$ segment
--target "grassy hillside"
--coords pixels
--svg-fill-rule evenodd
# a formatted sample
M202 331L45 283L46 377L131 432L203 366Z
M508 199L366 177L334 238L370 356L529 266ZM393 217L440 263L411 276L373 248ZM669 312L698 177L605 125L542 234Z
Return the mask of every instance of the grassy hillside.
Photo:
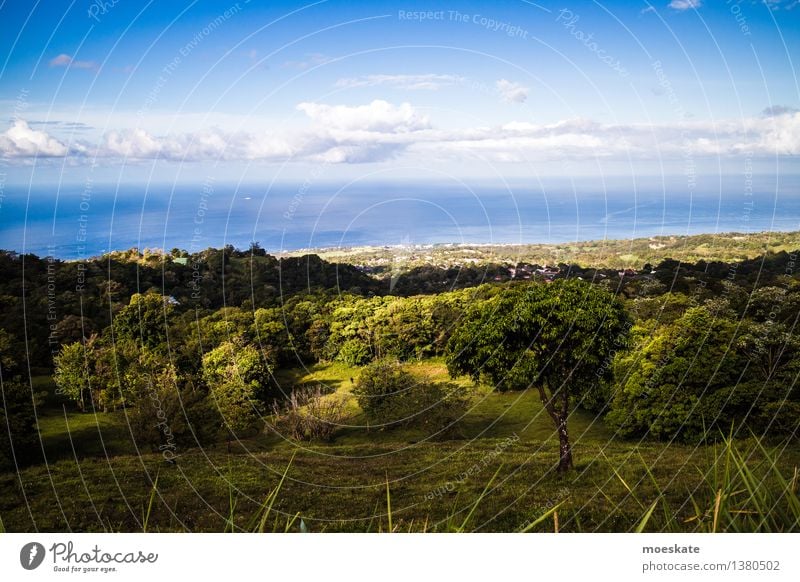
M174 531L271 530L310 531L385 531L390 528L399 531L516 531L546 515L533 529L561 531L627 531L636 529L655 501L659 509L650 513L645 528L694 530L710 527L719 481L713 460L727 453L718 448L616 441L600 421L585 413L576 413L570 419L578 470L564 478L554 475L558 447L549 421L532 391L499 394L480 390L457 435L441 439L410 430L374 431L343 427L333 443L293 443L268 433L241 442L179 451L177 464L167 464L159 453L134 451L122 413L96 415L50 411L40 417L39 426L48 463L0 476L0 517L7 531ZM280 372L282 386L324 383L347 395L359 371L336 363ZM796 481L800 452L777 445L769 461ZM441 361L415 363L416 372L435 378L447 375ZM757 468L766 453L743 441L749 463ZM765 465L763 491L782 487ZM363 424L353 400L355 415L349 421L353 426ZM746 505L740 491L730 503Z

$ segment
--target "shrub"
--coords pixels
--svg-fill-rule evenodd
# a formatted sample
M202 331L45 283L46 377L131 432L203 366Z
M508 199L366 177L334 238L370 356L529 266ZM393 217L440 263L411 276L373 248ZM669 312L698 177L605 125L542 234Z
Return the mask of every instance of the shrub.
M270 368L260 353L252 346L246 345L239 341L230 341L223 344L203 356L203 379L209 388L211 397L222 418L223 428L238 436L256 431L260 420L263 401L267 395Z
M162 451L165 456L177 453L178 446L191 447L211 443L219 438L219 427L222 421L206 390L202 388L182 387L170 368L152 371L139 384L135 403L126 409L127 420L138 447L147 446Z
M0 396L0 469L6 470L14 468L15 464L20 466L39 461L40 457L37 450L38 440L31 387L15 379L2 381Z
M791 435L796 438L800 438L800 402L772 402L765 405L761 411L760 418L759 428L763 430L767 430L772 434L778 434Z
M362 373L353 391L370 424L379 425L383 427L410 426L422 427L431 433L452 428L455 423L468 410L469 400L463 389L453 383L434 383L420 381L396 362L381 360L369 365Z
M328 442L332 440L337 429L347 417L345 400L338 395L325 395L320 385L314 388L294 389L282 407L277 401L273 405L274 427L277 432L294 440L318 440Z
M736 323L726 318L716 318L705 306L690 309L673 323L658 329L651 334L633 334L637 337L635 348L630 352L622 354L615 360L615 376L618 380L618 385L607 421L621 436L630 437L646 436L667 440L676 438L688 442L696 442L705 438L707 434L718 434L716 423L721 419L719 406L726 401L723 397L718 403L714 398L715 392L738 384L741 372L746 367L737 351L729 349L735 332Z
M649 326L634 329L635 346L632 351L620 354L615 361L615 374L618 384L607 420L622 436L647 436L666 440L676 438L689 443L717 438L731 429L785 435L793 433L797 426L794 415L800 395L793 385L800 346L782 323L762 324L747 320L737 321L724 309L718 312L713 302L692 308L669 325L653 328Z
M341 347L337 355L336 359L350 366L361 366L366 364L371 360L372 355L368 345L363 340L357 339L349 339Z

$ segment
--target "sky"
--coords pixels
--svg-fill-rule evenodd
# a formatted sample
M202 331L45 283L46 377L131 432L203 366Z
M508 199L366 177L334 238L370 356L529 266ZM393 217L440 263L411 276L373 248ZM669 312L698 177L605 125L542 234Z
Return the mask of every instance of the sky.
M800 0L681 0L590 2L508 0L500 2L352 2L336 0L313 2L134 2L126 0L16 1L0 2L0 177L3 183L80 183L88 177L117 182L186 181L211 168L222 179L296 181L308 178L432 180L463 177L497 181L567 174L582 177L631 174L685 176L687 171L797 173L800 150L800 93L795 62L800 58Z

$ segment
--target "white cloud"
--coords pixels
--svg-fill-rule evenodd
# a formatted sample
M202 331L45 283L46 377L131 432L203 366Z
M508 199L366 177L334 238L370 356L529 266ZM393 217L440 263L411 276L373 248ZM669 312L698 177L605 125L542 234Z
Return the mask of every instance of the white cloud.
M102 150L110 155L128 158L150 158L155 157L161 152L162 146L157 139L141 129L135 129L133 130L111 131L106 134L102 145Z
M736 121L708 122L683 121L670 124L604 124L584 119L567 120L553 124L535 124L527 122L514 122L499 127L455 133L432 143L418 143L415 147L428 153L456 157L472 155L498 161L526 161L567 157L589 158L608 157L643 159L681 159L687 155L699 157L741 155L755 156L800 155L800 113L795 112L768 118L748 118Z
M31 157L35 156L46 157L59 157L66 156L69 151L68 147L43 131L31 129L27 122L23 120L15 120L11 128L0 135L0 155L8 157Z
M378 100L362 106L354 106L302 103L297 106L311 121L306 127L289 131L262 130L232 131L241 123L227 123L215 128L158 135L140 128L108 131L96 146L83 142L65 144L42 131L33 130L21 119L0 136L0 155L13 159L41 156L71 157L75 162L88 155L111 159L161 159L175 161L205 161L322 162L349 164L386 161L401 157L422 161L443 158L464 161L483 159L499 162L525 162L569 158L589 160L598 157L620 159L682 159L686 157L733 156L763 157L800 155L800 112L788 110L771 111L772 115L714 122L687 120L658 124L606 124L583 118L569 119L547 124L517 121L491 127L435 128L429 119L408 103L397 105Z
M529 88L524 87L517 83L509 81L505 79L496 80L496 88L500 95L503 101L510 103L521 103L527 100Z
M356 88L361 87L384 86L406 90L437 90L443 87L456 85L463 82L464 78L456 75L436 74L398 75L377 74L350 78L343 78L336 81L336 86L342 88Z
M668 6L670 8L681 11L700 8L702 5L702 0L672 0Z
M799 111L797 108L789 106L779 105L774 105L766 108L762 111L762 115L766 117L771 117L783 115L789 113L795 113Z
M228 160L251 160L282 161L292 157L297 153L290 143L279 137L263 133L225 132L217 128L207 130L156 137L141 129L107 132L97 154L102 157L119 157L137 159L145 159L158 158L175 161Z
M321 126L338 130L358 130L370 132L386 132L393 133L414 131L430 127L428 118L418 113L416 109L409 103L405 102L397 107L383 100L374 100L368 105L351 107L342 105L336 106L314 103L301 103L296 107Z
M793 112L771 117L767 122L767 126L765 131L761 133L761 138L758 144L759 150L776 155L796 155L800 154L800 112Z
M93 61L75 60L72 56L62 53L50 60L48 65L51 67L60 67L80 69L95 70L99 70L99 64Z

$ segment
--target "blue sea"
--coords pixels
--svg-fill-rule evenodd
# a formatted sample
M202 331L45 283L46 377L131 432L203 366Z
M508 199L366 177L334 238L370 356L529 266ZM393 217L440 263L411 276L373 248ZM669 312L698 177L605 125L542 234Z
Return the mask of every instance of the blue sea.
M101 185L21 186L5 185L0 196L0 248L68 259L80 259L130 247L198 250L230 244L243 249L256 240L270 253L305 248L444 243L560 243L590 240L709 233L800 230L800 177L756 178L751 187L739 175L724 179L709 179L690 186L685 181L602 184L588 180L506 185L476 184L381 183L346 185L303 182L268 187L262 184Z

